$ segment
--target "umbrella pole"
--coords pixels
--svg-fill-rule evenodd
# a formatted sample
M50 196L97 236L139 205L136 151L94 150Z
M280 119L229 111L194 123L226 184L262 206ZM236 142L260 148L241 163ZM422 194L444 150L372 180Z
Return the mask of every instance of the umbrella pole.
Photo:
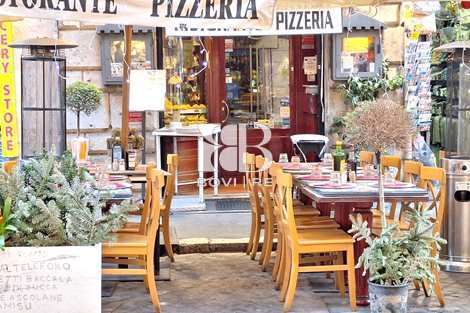
M122 91L122 116L121 139L123 151L127 151L128 147L129 127L129 79L130 75L131 53L131 48L133 31L133 27L130 25L126 25L124 30L125 48L125 53L123 61L123 68Z

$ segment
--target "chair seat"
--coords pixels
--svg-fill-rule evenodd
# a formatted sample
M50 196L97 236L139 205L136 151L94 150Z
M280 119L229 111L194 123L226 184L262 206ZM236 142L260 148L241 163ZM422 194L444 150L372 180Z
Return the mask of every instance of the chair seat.
M300 205L304 205L306 204L301 201L297 199L293 199L293 205L295 206Z
M110 241L104 242L103 243L103 248L122 247L146 247L147 245L147 238L145 235L126 233L115 233L117 234L113 234L113 236Z
M294 207L294 215L297 216L318 216L321 214L319 210L318 209L311 206L305 206L297 207L298 206Z
M303 245L331 244L352 243L354 242L352 237L345 232L341 230L335 229L323 229L321 230L309 231L305 231L298 232L299 244Z

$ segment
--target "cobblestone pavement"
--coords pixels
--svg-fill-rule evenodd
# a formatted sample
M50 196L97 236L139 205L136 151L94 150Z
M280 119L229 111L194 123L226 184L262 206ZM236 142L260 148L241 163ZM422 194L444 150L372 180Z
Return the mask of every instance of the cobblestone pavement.
M262 272L257 262L251 260L242 253L213 253L202 254L177 255L171 270L171 281L157 282L163 313L223 313L282 312L282 306L278 299L279 292L274 290L270 272ZM292 312L309 312L313 313L328 312L350 312L348 300L343 298L334 290L333 281L321 274L301 274ZM409 294L410 313L440 312L445 313L470 312L470 274L441 273L447 304L445 308L440 308L435 297L425 298L422 292L411 290ZM138 282L119 282L112 297L102 299L103 307L103 313L122 313L126 312L139 313L154 312L151 304L150 297L143 284ZM368 308L360 308L359 312L369 312Z

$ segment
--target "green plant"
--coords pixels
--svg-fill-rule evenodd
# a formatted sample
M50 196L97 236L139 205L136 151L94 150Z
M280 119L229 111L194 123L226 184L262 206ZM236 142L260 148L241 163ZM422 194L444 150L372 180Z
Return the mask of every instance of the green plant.
M103 94L101 90L99 89L93 84L77 81L69 86L66 91L66 101L67 105L71 110L77 114L77 127L78 135L80 135L80 113L82 112L89 116L92 113L98 110L98 109L101 104Z
M367 222L362 220L362 216L359 213L356 218L351 215L352 227L348 233L354 233L353 238L359 241L364 239L368 246L358 260L357 268L363 267L363 276L369 271L369 280L374 283L389 286L397 286L405 284L415 280L423 281L424 280L432 284L434 281L433 268L439 269L438 262L438 252L441 244L445 244L447 242L440 237L438 233L433 233L434 224L432 221L432 212L428 211L420 211L413 209L408 212L411 226L409 231L399 231L399 225L395 223L386 226L379 237L373 238Z
M345 116L337 116L333 118L333 121L329 129L329 134L332 135L337 134L340 139L344 139L344 129L346 125Z
M9 235L17 231L17 229L13 224L14 220L14 216L11 214L12 200L11 198L7 198L4 203L0 218L0 248L2 251L5 245L5 241L8 239Z
M395 90L401 88L404 80L402 75L398 74L390 78L389 69L389 63L386 59L383 63L383 75L379 77L367 78L362 78L355 76L351 76L345 84L342 84L338 87L344 94L346 101L350 103L354 108L359 102L372 101L378 98L381 93Z
M128 212L138 209L127 202L118 205L114 205L108 213L102 213L105 203L101 198L101 193L96 187L96 182L93 177L70 163L70 156L66 155L57 161L52 155L46 154L36 159L32 159L11 175L0 175L0 198L5 199L12 198L13 225L17 228L17 232L10 236L10 243L15 246L47 246L70 245L86 245L95 244L106 240L111 232L118 230L127 220Z

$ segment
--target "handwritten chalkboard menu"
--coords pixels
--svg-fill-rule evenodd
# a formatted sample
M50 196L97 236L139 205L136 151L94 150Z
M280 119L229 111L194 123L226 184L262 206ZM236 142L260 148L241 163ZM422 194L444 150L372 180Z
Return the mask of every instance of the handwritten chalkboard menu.
M5 251L0 251L0 313L6 312L11 313L29 312L34 313L88 313L101 312L101 245L88 247L22 247L6 248Z

